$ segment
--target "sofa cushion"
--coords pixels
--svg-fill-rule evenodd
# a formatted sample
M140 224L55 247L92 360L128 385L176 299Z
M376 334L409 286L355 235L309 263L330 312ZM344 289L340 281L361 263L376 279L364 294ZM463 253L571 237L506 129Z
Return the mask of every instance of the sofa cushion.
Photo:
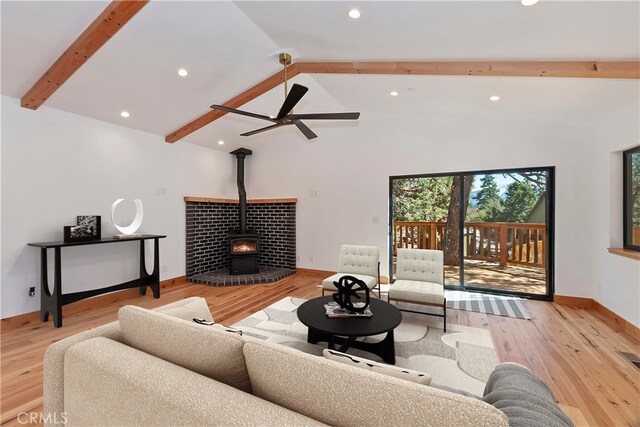
M252 386L255 395L327 424L338 426L352 425L379 426L419 425L424 426L436 425L477 426L507 426L507 419L503 413L484 402L370 371L359 369L276 344L247 337L243 349Z
M523 427L535 427L543 425L547 427L565 427L574 425L572 421L566 416L558 406L552 392L542 379L525 367L514 363L503 363L495 368L491 374L486 385L483 400L504 412L508 417L510 426Z
M216 325L210 326L200 325L196 323L134 306L125 306L119 310L119 319L123 337L125 343L140 350L244 391L251 392L251 387L242 350L243 342L241 336L224 331L224 327Z
M208 321L214 321L205 298L199 297L192 297L180 301L157 308L152 311L160 312L175 317L190 321L194 318L199 318Z
M104 337L118 341L123 341L119 321L114 322L65 338L52 344L45 353L45 358L43 380L44 397L43 402L45 414L52 414L59 418L64 411L63 393L64 389L64 358L67 350L76 344L95 337ZM157 311L165 311L169 314L187 319L191 316L207 318L211 316L205 299L201 297L189 297L155 309Z
M332 360L358 368L377 372L416 383L426 385L430 385L431 381L431 375L424 373L408 369L398 367L347 354L338 351L327 349L323 349L323 356L327 359Z
M229 426L233 425L294 426L319 425L317 421L296 413L234 388L125 345L105 338L94 338L76 345L69 349L65 358L65 405L67 425L82 426Z

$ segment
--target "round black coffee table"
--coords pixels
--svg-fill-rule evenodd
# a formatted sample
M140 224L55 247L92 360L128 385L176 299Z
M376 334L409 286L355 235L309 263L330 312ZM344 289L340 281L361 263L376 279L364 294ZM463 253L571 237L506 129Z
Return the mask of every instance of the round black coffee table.
M335 350L336 343L340 345L338 351L345 352L350 348L356 348L376 354L388 363L395 364L394 336L393 331L400 323L402 319L402 314L396 307L384 301L372 298L370 302L370 308L373 316L369 318L362 317L332 318L327 317L324 305L333 300L331 295L310 300L302 304L297 310L298 319L308 328L308 342L314 344L320 341L328 341L329 348ZM374 335L388 333L382 341L375 343L356 341L356 338Z

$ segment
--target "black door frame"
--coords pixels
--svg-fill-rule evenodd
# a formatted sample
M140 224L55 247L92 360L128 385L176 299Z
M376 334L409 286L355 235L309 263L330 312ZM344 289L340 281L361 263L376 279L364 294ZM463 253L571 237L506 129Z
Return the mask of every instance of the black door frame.
M489 294L521 296L525 298L552 301L555 290L555 267L554 263L555 243L555 166L546 166L542 167L510 168L455 172L448 172L389 176L389 209L388 232L389 263L388 267L390 282L393 276L393 181L397 179L426 178L453 176L462 176L511 173L542 171L547 172L547 182L545 208L547 230L546 265L547 292L543 295L520 292L507 292L464 285L464 258L461 253L460 278L461 286L444 286L448 289L467 290ZM462 209L459 219L460 230L464 230L466 212ZM464 241L464 234L460 232L460 250L462 253ZM459 200L464 200L464 186L461 186Z

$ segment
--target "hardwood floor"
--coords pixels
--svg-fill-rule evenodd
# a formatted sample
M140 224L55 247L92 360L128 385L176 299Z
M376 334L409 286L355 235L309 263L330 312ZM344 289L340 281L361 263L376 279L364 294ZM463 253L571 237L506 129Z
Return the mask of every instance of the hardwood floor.
M538 301L527 301L527 306L533 317L531 321L449 309L448 322L483 328L490 330L501 360L517 362L529 367L545 380L567 412L580 425L605 426L640 425L640 371L620 355L619 351L640 353L639 342L619 330L596 311L569 307ZM201 296L206 298L217 322L232 324L286 296L294 296L308 299L319 295L320 291L317 287L324 275L304 271L274 284L216 288L179 281L163 288L161 299L137 296L132 290L101 297L99 303L88 299L64 307L64 327L57 329L50 323L40 323L37 312L3 320L1 324L2 412L2 425L18 425L16 418L20 412L40 412L42 408L42 370L44 350L53 342L85 330L116 320L118 308L128 303L151 308L191 296Z

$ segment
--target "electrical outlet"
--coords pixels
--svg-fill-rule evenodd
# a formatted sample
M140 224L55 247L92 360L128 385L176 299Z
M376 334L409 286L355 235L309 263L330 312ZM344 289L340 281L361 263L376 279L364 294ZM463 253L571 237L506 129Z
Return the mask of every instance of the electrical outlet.
M312 256L310 257L309 258L309 262L312 263L313 263L314 259Z
M37 288L33 287L29 287L29 294L28 292L29 297L35 297L36 292L35 289Z
M318 191L316 190L310 190L309 195L310 193L310 197L318 197Z
M380 218L378 216L374 216L372 219L372 223L375 224L379 224L380 222Z
M296 257L296 261L298 261L299 263L300 259L300 255L297 255Z
M166 194L166 188L162 187L156 189L156 195L161 196L165 196Z

